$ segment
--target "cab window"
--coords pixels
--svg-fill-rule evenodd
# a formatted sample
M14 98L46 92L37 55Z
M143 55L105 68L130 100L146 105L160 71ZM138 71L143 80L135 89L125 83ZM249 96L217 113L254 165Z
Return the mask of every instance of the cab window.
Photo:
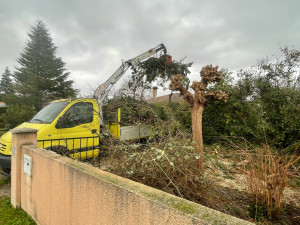
M39 123L50 124L63 110L69 103L70 102L53 102L51 103L45 107L34 116L29 122L32 123Z
M91 123L93 120L93 105L92 103L84 102L80 102L75 104L64 114L63 119L63 124L61 128L68 128L77 126L83 124Z

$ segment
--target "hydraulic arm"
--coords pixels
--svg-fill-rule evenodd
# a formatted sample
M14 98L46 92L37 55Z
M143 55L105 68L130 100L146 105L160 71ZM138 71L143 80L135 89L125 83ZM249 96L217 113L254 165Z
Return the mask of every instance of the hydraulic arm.
M113 86L125 73L130 67L137 65L144 60L152 56L161 51L165 54L167 54L167 52L166 47L162 44L159 45L137 56L122 63L122 64L113 74L109 79L98 87L94 94L94 98L97 98L98 100L100 117L101 125L103 125L102 105L105 98L106 97Z

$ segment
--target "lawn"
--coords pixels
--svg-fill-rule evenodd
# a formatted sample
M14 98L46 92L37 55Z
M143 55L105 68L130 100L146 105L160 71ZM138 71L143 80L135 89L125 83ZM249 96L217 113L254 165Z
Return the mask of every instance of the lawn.
M11 205L9 197L0 197L0 224L12 225L16 225L20 224L25 225L34 225L36 224L34 220L25 212L21 209L16 209Z
M36 224L34 220L24 211L22 209L18 209L14 208L11 204L10 199L7 195L6 190L7 189L10 182L10 177L8 176L1 176L0 183L0 224L10 225L16 225L20 224L25 225L34 225ZM1 168L0 172L2 172Z

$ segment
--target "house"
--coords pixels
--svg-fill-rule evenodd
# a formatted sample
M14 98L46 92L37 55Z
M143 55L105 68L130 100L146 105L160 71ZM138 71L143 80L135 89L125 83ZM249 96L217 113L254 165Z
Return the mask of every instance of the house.
M180 93L170 93L170 94L158 97L157 96L157 87L153 87L153 97L145 101L149 104L154 103L172 102L183 102L183 96L180 96Z

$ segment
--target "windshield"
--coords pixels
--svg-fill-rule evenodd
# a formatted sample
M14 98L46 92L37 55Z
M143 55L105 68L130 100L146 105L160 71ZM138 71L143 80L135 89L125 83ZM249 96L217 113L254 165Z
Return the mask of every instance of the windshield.
M69 103L70 102L55 102L51 103L45 107L34 116L29 122L32 123L45 123L47 124L52 122L62 111Z

